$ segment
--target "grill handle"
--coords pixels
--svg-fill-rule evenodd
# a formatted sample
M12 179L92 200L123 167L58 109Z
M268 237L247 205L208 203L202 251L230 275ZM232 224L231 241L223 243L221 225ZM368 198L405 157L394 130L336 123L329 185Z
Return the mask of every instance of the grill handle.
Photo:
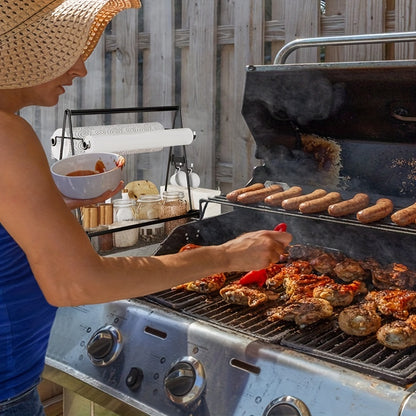
M407 32L382 33L374 34L348 35L341 36L323 37L296 39L283 46L276 55L274 60L274 64L284 64L291 53L300 48L307 47L315 47L333 45L348 45L367 44L380 43L416 41L416 31L411 31Z

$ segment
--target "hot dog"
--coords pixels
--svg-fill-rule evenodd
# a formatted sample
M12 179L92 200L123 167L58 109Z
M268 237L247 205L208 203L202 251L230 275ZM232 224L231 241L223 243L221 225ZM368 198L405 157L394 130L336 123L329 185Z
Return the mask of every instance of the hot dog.
M339 217L355 213L369 206L369 198L367 194L361 193L357 193L353 198L340 202L333 204L328 207L328 214L335 217Z
M280 192L284 189L279 185L271 185L271 186L256 190L243 193L237 196L237 202L245 204L249 204L261 202L268 196Z
M271 206L281 206L282 201L289 198L301 195L303 191L301 187L297 186L294 186L286 190L269 196L264 199L264 203Z
M416 202L415 204L400 210L391 215L391 220L398 225L403 226L405 226L415 222L416 220Z
M391 200L386 198L381 198L377 200L375 205L369 207L359 211L356 216L357 220L363 223L368 223L378 221L384 218L393 212L393 204Z
M310 213L316 213L324 211L329 207L329 205L333 204L342 200L340 193L336 192L331 192L326 195L320 198L304 202L299 205L299 209L303 214Z
M265 187L263 183L256 183L244 188L237 189L231 192L226 195L226 199L232 202L236 202L238 196L246 192L253 191L261 189Z
M286 210L296 210L298 209L300 204L304 202L322 197L326 195L327 193L328 192L323 189L317 189L312 192L308 194L290 198L283 200L281 204L282 208Z

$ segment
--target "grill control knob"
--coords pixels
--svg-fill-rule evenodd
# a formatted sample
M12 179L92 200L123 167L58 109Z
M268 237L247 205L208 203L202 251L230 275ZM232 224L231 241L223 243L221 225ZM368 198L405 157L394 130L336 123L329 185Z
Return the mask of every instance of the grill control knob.
M271 402L266 409L263 414L263 416L311 416L310 412L305 403L298 399L294 397L290 396L283 396Z
M94 365L101 366L108 365L116 359L121 351L121 335L117 329L111 326L106 326L97 330L92 336L87 345L87 352L90 359Z
M168 372L165 378L164 383L166 393L173 403L185 405L198 399L204 390L206 384L205 373L202 364L193 357L188 356L180 359L174 363Z

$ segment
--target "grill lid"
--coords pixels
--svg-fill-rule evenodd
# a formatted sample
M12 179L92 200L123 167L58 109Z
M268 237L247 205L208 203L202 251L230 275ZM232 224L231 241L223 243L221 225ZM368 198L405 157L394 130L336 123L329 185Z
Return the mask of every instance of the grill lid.
M302 185L332 184L334 175L339 173L340 179L336 178L336 187L356 192L405 197L416 196L416 98L416 61L388 61L384 62L372 62L247 66L246 80L242 113L256 143L256 158L264 160L264 165L255 168L254 177L256 181L273 180ZM302 139L306 135L314 135L340 145L340 171L336 172L319 162L314 154L307 153Z

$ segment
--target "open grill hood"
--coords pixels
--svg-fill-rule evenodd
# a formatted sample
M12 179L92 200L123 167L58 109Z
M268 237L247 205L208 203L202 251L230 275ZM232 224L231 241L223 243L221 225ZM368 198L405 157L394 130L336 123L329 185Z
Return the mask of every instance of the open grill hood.
M264 161L264 165L255 170L253 181L275 180L300 185L318 186L323 182L316 161L302 151L301 134L310 134L335 141L341 148L340 187L346 191L386 195L403 198L416 196L416 61L394 61L390 62L367 62L351 63L248 66L242 113L257 145L256 157Z

